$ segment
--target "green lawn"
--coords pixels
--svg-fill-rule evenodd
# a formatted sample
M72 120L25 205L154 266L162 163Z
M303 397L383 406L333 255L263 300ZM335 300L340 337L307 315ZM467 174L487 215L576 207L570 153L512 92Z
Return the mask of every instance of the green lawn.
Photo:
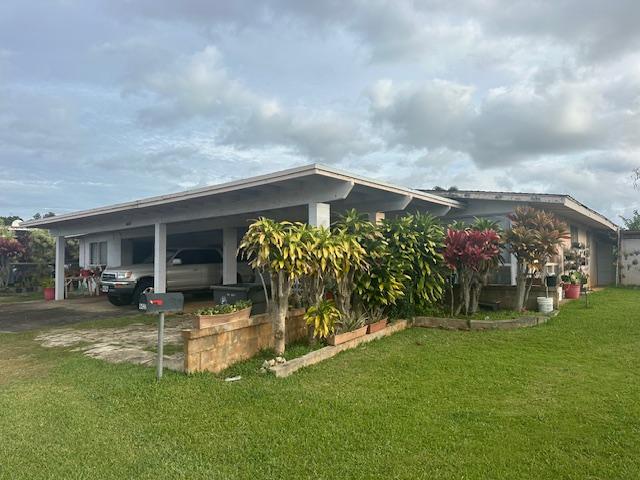
M44 300L43 292L30 292L28 293L0 293L0 305L4 304L15 303L38 300Z
M256 372L257 360L233 369L244 376L240 382L223 382L223 376L204 374L189 377L169 371L158 385L152 368L107 364L67 350L39 348L32 340L33 334L0 335L0 478L162 478L215 479L311 478L596 479L639 479L640 471L640 291L613 289L593 294L589 310L580 301L565 306L559 316L542 326L514 331L467 332L411 329L355 349L282 380Z

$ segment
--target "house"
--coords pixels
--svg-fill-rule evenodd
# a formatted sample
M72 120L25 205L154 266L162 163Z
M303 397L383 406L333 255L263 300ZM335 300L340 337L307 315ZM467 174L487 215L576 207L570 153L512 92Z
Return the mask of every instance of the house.
M466 220L481 216L498 220L504 228L508 227L508 216L518 205L527 205L553 212L570 225L572 238L567 241L562 253L547 268L560 275L565 271L565 253L579 242L588 253L585 268L590 272L592 285L607 285L615 282L613 251L616 244L617 226L600 214L583 205L568 195L457 191L436 191L416 190L366 178L325 166L313 164L232 182L24 222L21 227L49 229L56 238L56 300L64 297L64 238L78 238L80 247L79 262L83 268L126 265L139 262L150 256L154 259L154 287L157 292L166 292L166 248L183 247L219 247L223 258L223 284L235 284L237 276L237 243L252 220L264 216L279 220L304 221L317 226L327 226L342 213L353 208L366 213L375 220L408 212L419 211L441 217L446 221L455 219ZM492 280L495 285L509 287L515 284L515 266L512 258L505 254L504 264Z
M640 285L640 231L626 230L620 230L619 261L618 269L619 277L619 282L621 285L634 286Z
M440 191L426 190L458 201L464 206L444 215L443 221L448 222L456 220L471 222L477 217L484 217L498 222L503 229L509 228L510 222L508 216L521 206L527 206L552 213L565 222L569 228L570 238L565 241L558 254L547 266L547 274L563 275L578 264L581 271L589 274L588 286L595 287L616 284L616 250L619 227L604 216L581 203L569 195L479 191ZM514 287L516 280L516 271L515 258L505 252L503 256L504 263L490 281L492 286L485 291L486 300L500 299L507 306L510 289L497 287ZM535 294L530 295L531 309L535 306ZM562 297L560 291L554 292L557 300Z

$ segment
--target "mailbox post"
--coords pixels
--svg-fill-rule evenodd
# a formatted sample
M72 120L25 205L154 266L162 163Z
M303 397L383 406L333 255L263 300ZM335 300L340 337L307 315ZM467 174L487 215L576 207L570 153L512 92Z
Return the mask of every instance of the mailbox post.
M144 311L148 314L159 314L158 325L157 365L157 379L161 380L163 371L163 354L164 332L164 320L166 312L183 312L184 298L183 293L147 293L141 297L139 305L139 310Z

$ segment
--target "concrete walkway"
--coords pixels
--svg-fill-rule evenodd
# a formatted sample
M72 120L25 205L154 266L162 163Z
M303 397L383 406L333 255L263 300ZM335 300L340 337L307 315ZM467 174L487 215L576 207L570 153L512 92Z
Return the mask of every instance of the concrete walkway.
M72 348L73 351L81 352L85 355L111 363L130 363L148 366L156 364L157 326L148 324L136 323L122 327L86 329L60 328L48 330L38 335L35 340L45 347L51 348L56 347ZM180 371L184 370L184 355L182 351L183 339L180 331L192 325L192 318L188 316L174 316L167 318L165 326L165 348L172 346L173 353L163 355L165 367L172 370Z
M100 297L92 297L68 299L63 301L46 301L42 300L5 304L0 304L0 333L18 332L41 329L45 327L67 325L86 321L112 317L119 317L137 314L137 309L133 305L117 307L110 304L105 297Z

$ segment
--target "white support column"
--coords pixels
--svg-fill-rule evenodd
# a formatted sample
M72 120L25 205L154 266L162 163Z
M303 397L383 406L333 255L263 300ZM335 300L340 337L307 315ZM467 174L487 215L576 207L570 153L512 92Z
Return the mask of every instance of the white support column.
M156 223L155 226L154 263L154 293L166 293L166 267L167 263L166 254L166 223Z
M378 223L382 222L385 218L385 213L383 212L370 212L368 213L367 213L369 221L373 223Z
M87 243L85 239L83 238L79 238L79 264L80 268L87 268L89 261L87 253Z
M107 240L107 263L109 267L116 267L122 265L122 261L121 238L119 233L113 233Z
M511 278L511 285L514 286L517 284L517 261L516 257L512 254L510 255L511 269L510 267Z
M308 205L309 219L309 225L319 227L323 227L328 228L330 225L330 205L326 203L311 203Z
M55 243L55 300L64 300L65 296L65 237L61 236L56 236Z
M228 285L237 283L237 256L238 240L237 229L232 227L223 229L223 284Z

